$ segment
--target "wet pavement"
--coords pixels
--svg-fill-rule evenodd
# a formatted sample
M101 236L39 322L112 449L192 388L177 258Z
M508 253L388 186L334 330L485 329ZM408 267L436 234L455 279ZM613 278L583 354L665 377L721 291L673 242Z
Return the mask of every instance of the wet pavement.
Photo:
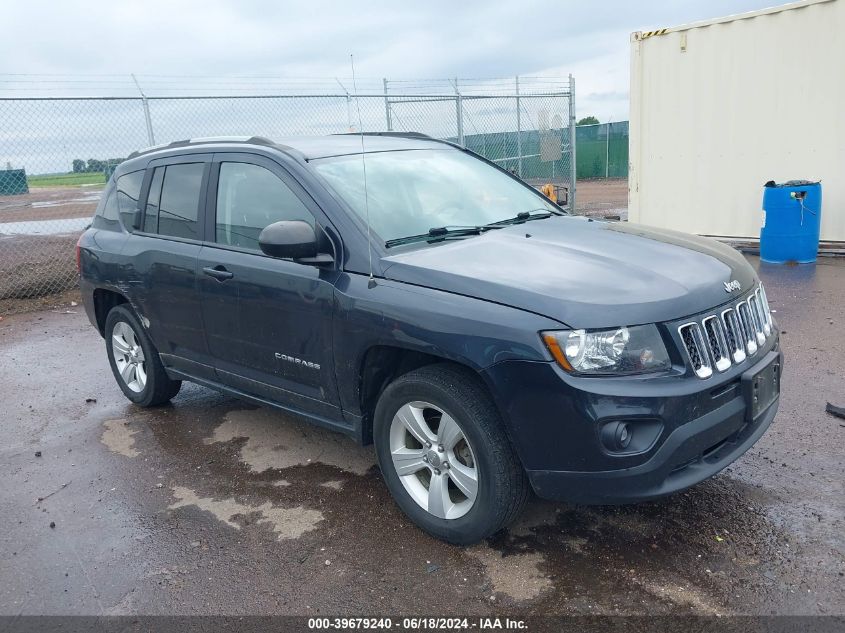
M845 407L845 262L825 261L816 266L762 267L761 274L781 329L786 359L780 412L772 428L744 457L717 477L667 500L628 507L584 507L533 501L517 525L480 545L463 549L438 542L410 525L393 504L374 465L373 452L343 437L187 383L171 406L147 411L129 404L113 382L102 341L78 306L72 313L42 312L7 317L0 322L0 385L4 430L0 461L0 614L336 614L485 615L665 613L828 614L845 612L845 497L843 489L845 421L824 413L826 401Z

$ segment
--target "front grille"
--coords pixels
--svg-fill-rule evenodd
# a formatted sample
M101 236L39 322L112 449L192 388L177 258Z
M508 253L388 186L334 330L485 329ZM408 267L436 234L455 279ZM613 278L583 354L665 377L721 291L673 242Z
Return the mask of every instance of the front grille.
M717 314L704 315L701 319L681 325L678 330L686 353L695 374L702 379L710 377L713 373L713 367L720 372L724 372L732 365L744 362L746 358L754 355L775 329L763 286L759 285L747 298Z

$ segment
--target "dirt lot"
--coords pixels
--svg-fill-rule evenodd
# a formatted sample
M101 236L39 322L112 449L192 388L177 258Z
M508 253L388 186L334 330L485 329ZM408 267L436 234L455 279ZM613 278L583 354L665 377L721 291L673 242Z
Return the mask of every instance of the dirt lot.
M95 186L32 188L28 195L0 197L0 315L22 312L43 304L44 297L72 289L76 284L76 272L74 247L87 218L93 215L102 190L102 185Z
M599 215L619 215L627 210L628 202L628 179L610 179L608 180L582 180L577 183L576 212L580 214Z
M815 266L760 268L781 328L787 361L780 412L772 428L748 454L715 478L667 500L628 507L585 507L533 501L519 524L478 546L459 549L431 539L409 524L389 498L369 448L359 448L347 439L188 384L170 406L144 411L125 401L110 373L102 343L79 307L7 317L0 321L0 390L4 407L4 440L0 448L0 515L4 517L0 546L0 614L421 614L659 614L663 613L828 614L845 612L845 500L843 482L845 422L824 413L826 400L845 406L845 336L845 265L831 261Z
M59 220L73 218L92 217L104 185L87 185L85 186L55 187L33 187L28 194L0 197L0 223L26 221Z

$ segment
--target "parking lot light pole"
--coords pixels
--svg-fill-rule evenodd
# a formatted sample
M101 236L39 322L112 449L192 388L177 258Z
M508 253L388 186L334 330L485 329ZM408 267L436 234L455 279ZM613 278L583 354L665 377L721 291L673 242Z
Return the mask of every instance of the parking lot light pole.
M141 96L142 101L142 105L144 112L148 138L149 145L154 147L155 141L151 119L148 101L146 96L135 76L133 72L131 76Z

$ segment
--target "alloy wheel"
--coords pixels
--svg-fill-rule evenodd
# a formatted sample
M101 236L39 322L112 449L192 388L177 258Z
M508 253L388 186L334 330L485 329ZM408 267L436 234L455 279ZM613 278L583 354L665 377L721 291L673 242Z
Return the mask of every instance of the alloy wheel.
M145 388L147 380L146 363L145 355L132 327L124 321L120 321L115 324L112 333L111 346L116 367L123 381L130 390L139 393Z
M405 489L416 503L431 514L442 519L456 519L466 514L473 506L478 495L479 473L475 457L468 440L457 421L439 407L426 402L414 401L403 405L393 417L390 430L390 448L393 465Z

